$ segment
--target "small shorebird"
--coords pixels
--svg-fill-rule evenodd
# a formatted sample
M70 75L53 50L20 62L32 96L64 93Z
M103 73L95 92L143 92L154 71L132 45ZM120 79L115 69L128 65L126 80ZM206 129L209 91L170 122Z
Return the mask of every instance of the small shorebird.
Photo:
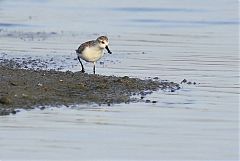
M92 62L94 64L93 71L94 75L95 73L95 69L96 63L99 59L103 57L104 53L104 51L105 47L109 54L113 54L112 53L108 47L109 42L107 37L105 36L101 36L96 39L97 40L88 41L80 45L78 49L76 51L78 58L78 59L80 63L82 68L81 72L85 73L85 70L81 61L80 58L88 62Z

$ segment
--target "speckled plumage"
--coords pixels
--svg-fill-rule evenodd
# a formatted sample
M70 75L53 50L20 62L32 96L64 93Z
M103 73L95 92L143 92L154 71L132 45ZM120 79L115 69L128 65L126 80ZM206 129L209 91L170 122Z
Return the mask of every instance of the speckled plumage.
M96 44L95 40L91 40L93 41L88 41L80 45L79 48L75 51L80 54L81 54L83 50L87 47L90 47L95 45Z

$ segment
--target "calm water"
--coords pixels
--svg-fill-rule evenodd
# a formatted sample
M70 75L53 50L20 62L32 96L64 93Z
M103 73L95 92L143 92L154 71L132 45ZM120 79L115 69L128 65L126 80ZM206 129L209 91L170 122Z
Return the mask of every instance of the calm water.
M238 1L234 0L178 0L160 1L124 0L119 1L109 0L84 2L69 0L53 0L35 1L31 0L19 1L14 0L10 1L0 0L0 52L13 57L18 56L36 56L43 59L49 56L54 57L64 70L78 71L81 67L75 59L74 51L80 43L90 39L94 39L100 34L105 34L109 36L112 55L105 55L103 60L104 64L97 64L97 73L108 75L130 76L139 78L158 77L163 80L168 80L180 82L185 78L190 81L194 81L201 84L195 85L183 85L181 90L173 93L160 91L148 96L149 99L159 101L155 104L140 103L116 105L109 107L90 105L81 105L69 108L52 108L42 111L38 110L24 111L14 115L0 117L0 160L141 160L238 160L239 144L238 108L239 102L239 66L238 29L239 25L238 10ZM92 72L92 64L85 64L87 72ZM46 34L36 34L41 31ZM48 34L54 31L58 34Z

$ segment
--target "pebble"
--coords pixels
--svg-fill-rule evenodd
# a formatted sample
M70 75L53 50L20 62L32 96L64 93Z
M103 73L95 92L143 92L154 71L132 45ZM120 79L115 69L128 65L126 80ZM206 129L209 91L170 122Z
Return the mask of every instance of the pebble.
M150 100L146 100L145 103L150 103L152 101Z
M11 103L11 99L9 97L5 96L4 96L0 98L0 104L6 104L7 105Z
M184 83L188 82L186 81L188 80L184 79L181 81L181 84Z

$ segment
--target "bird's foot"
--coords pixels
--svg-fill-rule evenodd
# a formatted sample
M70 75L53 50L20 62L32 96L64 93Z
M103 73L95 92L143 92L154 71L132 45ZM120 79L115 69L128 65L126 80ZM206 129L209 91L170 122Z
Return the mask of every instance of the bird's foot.
M85 70L81 70L82 73L85 73Z

